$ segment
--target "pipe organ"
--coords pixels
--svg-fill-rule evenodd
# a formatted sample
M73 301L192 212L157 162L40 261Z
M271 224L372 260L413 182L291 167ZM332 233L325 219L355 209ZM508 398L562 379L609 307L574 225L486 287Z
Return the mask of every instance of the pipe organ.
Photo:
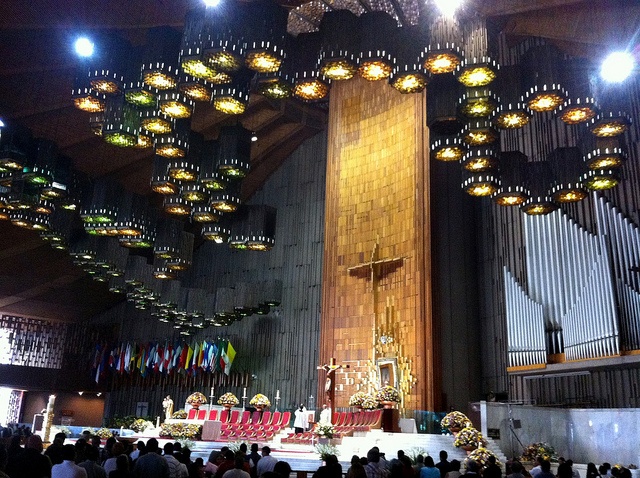
M640 234L636 225L605 198L593 195L596 222L595 233L591 233L561 210L545 216L527 216L523 218L526 270L526 287L521 286L508 269L504 268L505 299L507 323L508 353L509 368L542 366L550 360L550 355L563 354L565 360L573 361L605 357L640 349L640 289L638 277L640 262Z

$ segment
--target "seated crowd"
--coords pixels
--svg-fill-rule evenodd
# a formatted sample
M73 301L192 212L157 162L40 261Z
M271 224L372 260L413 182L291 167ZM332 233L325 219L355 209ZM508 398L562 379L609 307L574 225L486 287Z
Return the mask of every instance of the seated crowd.
M202 458L191 459L191 451L177 442L167 442L161 450L157 439L151 437L147 442L139 441L135 446L116 441L112 436L102 448L100 437L79 438L74 444L64 444L65 437L62 433L56 435L52 444L45 451L42 440L37 434L27 437L22 447L19 434L13 437L9 446L0 444L0 478L290 478L292 470L289 464L272 456L270 447L252 444L250 450L243 442L235 452L226 447L211 451L206 464ZM503 471L492 456L484 466L467 459L465 471L461 473L461 463L456 460L448 461L447 451L441 451L438 464L429 456L417 455L413 461L400 449L396 457L388 461L376 446L363 457L353 456L346 474L346 478L460 478L462 474L467 478L503 478ZM541 458L529 472L516 459L505 464L506 478L631 478L629 469L604 463L599 467L589 462L585 477L581 477L571 461L560 458L556 474L552 473L550 461ZM322 465L313 473L313 478L342 478L345 474L336 455L326 455Z

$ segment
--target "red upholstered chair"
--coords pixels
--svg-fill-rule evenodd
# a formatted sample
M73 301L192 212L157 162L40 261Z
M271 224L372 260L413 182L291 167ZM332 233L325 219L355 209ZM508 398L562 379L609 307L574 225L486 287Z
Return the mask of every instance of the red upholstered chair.
M217 416L217 410L213 409L214 410L210 410L208 420L216 420Z
M188 415L187 419L191 420L195 419L198 411L197 409L191 408L188 413Z
M227 422L229 419L229 414L230 416L229 410L225 410L227 409L223 410L222 409L220 416L220 421L225 422Z
M206 420L207 410L202 409L204 410L198 410L197 416L197 420Z

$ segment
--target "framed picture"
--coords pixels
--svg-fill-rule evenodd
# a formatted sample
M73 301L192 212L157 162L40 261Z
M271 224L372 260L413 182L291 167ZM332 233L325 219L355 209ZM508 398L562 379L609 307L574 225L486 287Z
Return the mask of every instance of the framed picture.
M376 361L378 370L379 386L380 387L387 385L389 385L397 389L398 387L397 364L397 358L381 358Z

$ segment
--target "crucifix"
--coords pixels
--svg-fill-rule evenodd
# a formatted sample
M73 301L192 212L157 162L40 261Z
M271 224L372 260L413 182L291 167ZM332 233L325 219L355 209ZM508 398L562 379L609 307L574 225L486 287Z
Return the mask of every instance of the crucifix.
M336 359L332 357L328 363L317 367L318 370L324 370L326 375L325 382L325 389L326 403L329 408L333 409L333 406L335 394L335 374L336 370L349 368L349 365L342 365L336 363Z
M377 321L378 319L378 283L381 278L393 272L404 265L405 257L386 258L382 259L378 259L380 238L377 236L369 261L348 268L349 274L360 278L365 278L371 281L371 291L373 298L373 312L372 343L373 347L372 354L372 363L375 367L376 361L376 348L378 329Z

